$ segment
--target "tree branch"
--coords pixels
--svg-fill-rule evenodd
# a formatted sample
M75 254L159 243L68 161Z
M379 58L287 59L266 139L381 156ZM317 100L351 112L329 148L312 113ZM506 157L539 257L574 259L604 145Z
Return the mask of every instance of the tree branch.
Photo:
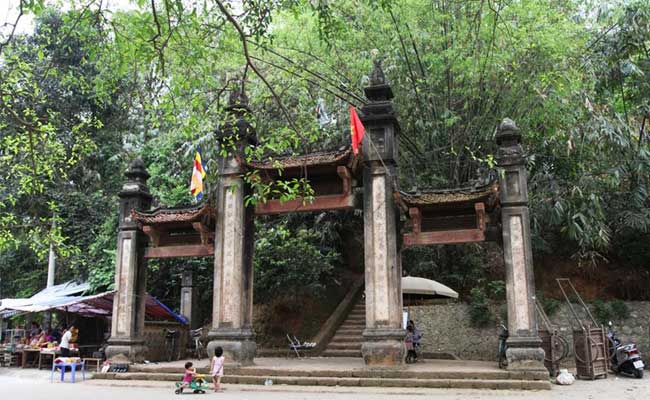
M20 0L19 5L19 13L15 20L13 24L7 23L4 24L4 26L11 25L12 29L8 36L6 40L1 43L0 44L0 53L1 53L4 47L9 44L14 35L19 21L22 16L23 16L24 12L24 0Z
M215 0L215 2L228 21L230 22L239 34L243 48L245 58L248 65L255 74L260 78L270 91L274 99L280 108L291 129L303 140L307 143L309 142L300 132L295 125L289 112L284 105L282 101L272 86L265 77L258 69L251 58L248 47L248 38L236 19L232 15L220 0Z

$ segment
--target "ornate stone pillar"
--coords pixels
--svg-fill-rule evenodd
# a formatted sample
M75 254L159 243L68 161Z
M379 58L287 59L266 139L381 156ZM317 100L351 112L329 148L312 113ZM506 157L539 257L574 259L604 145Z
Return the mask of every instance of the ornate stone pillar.
M195 314L196 294L193 289L193 271L190 269L182 271L181 285L180 314L185 317L190 325L190 329L197 329L197 317Z
M136 222L131 219L131 209L146 210L150 208L152 197L145 183L149 177L142 160L138 158L134 160L125 174L127 180L119 194L120 201L115 280L115 293L113 303L111 334L105 354L110 358L121 353L133 361L142 361L147 348L143 339L145 314L146 276L147 270L144 250L146 243L146 236L139 230Z
M215 240L212 328L209 333L208 355L218 346L222 346L228 362L244 365L252 365L256 350L252 325L253 305L253 276L254 208L245 206L244 201L249 189L243 180L244 168L239 162L237 154L242 154L243 146L255 143L255 133L253 128L244 117L249 112L246 95L236 92L231 97L228 108L229 120L222 128L220 146L221 150L228 153L219 160L219 177L216 202L217 210Z
M523 369L544 370L544 352L541 348L541 340L538 335L535 310L535 292L532 251L531 247L527 187L527 177L523 150L521 146L521 135L515 123L506 117L500 125L496 137L498 146L497 159L499 170L499 180L504 258L506 271L506 285L509 339L507 341L507 348L508 369Z
M397 180L397 143L396 138L399 128L391 102L393 96L391 88L387 84L379 62L376 62L371 77L369 86L365 88L365 93L370 102L362 108L360 117L365 127L365 135L362 144L364 168L364 251L365 273L366 315L366 327L363 333L362 355L366 364L373 366L399 365L403 363L405 352L403 340L405 335L402 324L401 264L399 260L398 241L398 223L399 213L394 203L393 193Z

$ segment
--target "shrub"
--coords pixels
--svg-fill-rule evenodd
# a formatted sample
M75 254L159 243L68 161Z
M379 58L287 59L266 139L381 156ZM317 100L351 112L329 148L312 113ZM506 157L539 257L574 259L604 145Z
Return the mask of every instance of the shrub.
M606 325L612 318L612 312L611 308L602 300L598 299L593 302L593 311L595 319L601 324Z
M506 286L504 280L496 280L490 281L487 285L489 292L491 298L495 300L504 300L506 297Z
M285 223L279 223L275 225L266 226L258 231L258 238L255 243L255 256L254 260L255 274L254 280L255 290L255 298L257 302L267 302L275 298L284 297L290 300L297 301L307 295L318 299L325 294L327 286L334 283L334 270L339 261L340 255L334 250L321 245L320 237L316 229L289 229Z
M610 306L611 310L614 319L619 320L624 320L630 317L630 310L627 304L623 301L619 299L611 301Z
M552 298L548 298L543 295L544 294L538 293L537 298L542 307L542 308L549 318L553 316L559 309L562 303L562 302L556 299Z
M472 326L477 327L484 327L490 323L493 320L493 316L489 308L488 298L483 289L479 288L473 288L470 293L469 315Z

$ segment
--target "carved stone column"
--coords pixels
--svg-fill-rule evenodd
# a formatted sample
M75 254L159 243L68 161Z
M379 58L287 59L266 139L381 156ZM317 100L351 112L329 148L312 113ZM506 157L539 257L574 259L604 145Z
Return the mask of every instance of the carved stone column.
M538 335L535 310L535 291L532 254L530 234L526 168L519 130L513 121L505 118L500 125L496 137L499 148L497 155L498 166L500 170L499 179L502 226L503 248L506 273L506 291L507 297L509 338L507 344L508 369L521 369L544 370L544 352L541 348L541 340Z
M366 327L363 333L362 355L366 364L373 366L384 366L399 365L403 363L405 352L404 340L405 332L402 328L401 264L399 259L398 240L398 221L399 213L394 203L393 193L397 180L397 143L396 138L399 128L393 109L391 100L393 96L391 88L387 85L380 64L376 61L369 86L365 88L366 97L371 101L362 108L360 117L366 130L362 145L364 166L364 239L366 318Z
M115 282L116 293L114 294L111 334L106 351L107 358L122 354L132 361L142 361L147 348L143 339L145 314L146 276L147 270L144 250L146 243L146 236L139 230L136 222L131 220L131 209L146 210L150 208L152 197L145 183L149 177L142 160L138 158L131 165L125 174L127 181L120 192L119 229L117 243Z
M247 100L243 93L234 93L231 97L228 109L230 118L221 131L222 140L219 146L229 154L219 160L219 177L216 202L217 209L215 242L212 328L209 333L208 355L211 355L217 346L222 347L228 361L243 365L252 365L256 350L256 346L252 324L253 304L253 276L254 208L245 206L244 200L249 190L243 179L244 169L236 155L242 151L244 146L255 142L255 133L251 125L246 121L245 116L248 111Z
M185 317L190 325L190 329L197 329L197 317L195 312L196 294L193 288L193 271L189 269L182 272L181 285L180 314Z

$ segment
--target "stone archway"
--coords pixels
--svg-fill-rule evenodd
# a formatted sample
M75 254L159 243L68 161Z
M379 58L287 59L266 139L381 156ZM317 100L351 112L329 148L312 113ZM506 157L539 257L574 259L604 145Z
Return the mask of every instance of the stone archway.
M107 351L108 356L122 353L136 360L144 345L142 335L146 263L145 254L172 256L214 256L213 308L209 350L221 345L230 360L241 365L252 365L256 350L252 319L253 301L253 252L255 207L246 206L245 199L249 191L243 176L249 166L239 157L245 145L256 144L255 131L246 120L247 100L243 93L234 93L227 110L232 117L222 130L225 136L239 138L234 150L219 160L219 177L213 223L209 219L175 221L174 228L192 232L194 239L170 245L160 241L161 230L139 227L135 217L140 209L145 215L152 201L146 185L147 174L142 161L136 160L126 174L128 180L120 194L120 228L116 266L116 300L114 305L112 334ZM402 299L399 225L398 154L397 140L399 127L392 104L393 94L378 63L371 74L370 85L364 89L368 101L361 109L360 117L366 129L361 160L363 187L365 287L366 291L366 325L363 334L362 354L366 365L401 365L404 359L404 331L401 326ZM511 368L542 369L543 355L536 327L526 179L520 133L512 121L504 120L497 135L499 168L500 227L507 273L506 281L510 333L508 356ZM353 206L352 182L349 167L329 162L328 167L335 167L325 174L328 179L341 180L341 190L333 194L329 190L316 198L316 204L299 210L280 204L257 208L260 213L282 212L348 208ZM477 205L472 210L476 217L475 226L470 229L451 228L454 243L483 240L499 226L489 225L485 217L485 204ZM451 236L427 231L421 220L423 210L411 206L406 210L417 228L410 240L420 240L419 244L441 244ZM150 237L147 248L145 232Z

